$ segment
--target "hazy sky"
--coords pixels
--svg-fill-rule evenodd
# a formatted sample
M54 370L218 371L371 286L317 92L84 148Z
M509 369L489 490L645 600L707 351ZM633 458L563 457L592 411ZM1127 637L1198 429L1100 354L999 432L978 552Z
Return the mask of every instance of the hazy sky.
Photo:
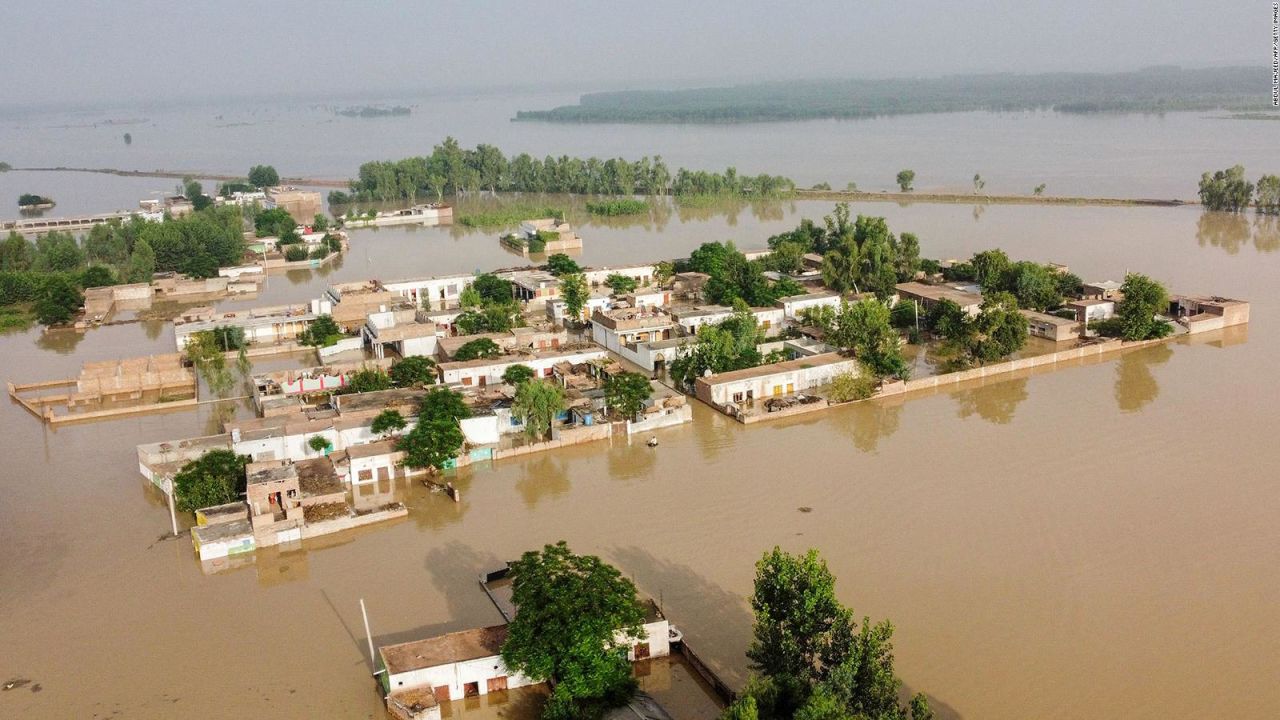
M445 88L569 85L583 91L822 76L879 77L998 71L1113 71L1158 64L1205 66L1270 63L1271 6L1270 0L1164 1L1079 0L1072 2L805 1L796 3L689 0L682 2L483 2L309 2L285 0L179 3L148 0L19 2L0 2L3 69L0 73L0 103L131 101L253 94L398 93Z

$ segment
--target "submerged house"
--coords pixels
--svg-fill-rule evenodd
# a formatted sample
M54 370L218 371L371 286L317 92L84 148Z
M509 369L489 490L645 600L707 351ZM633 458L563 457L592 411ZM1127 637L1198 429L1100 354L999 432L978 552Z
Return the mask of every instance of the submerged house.
M791 395L812 390L829 383L837 376L846 373L859 373L858 364L855 358L832 352L701 377L695 381L695 394L698 399L723 411L741 412L745 406L750 406L754 401Z

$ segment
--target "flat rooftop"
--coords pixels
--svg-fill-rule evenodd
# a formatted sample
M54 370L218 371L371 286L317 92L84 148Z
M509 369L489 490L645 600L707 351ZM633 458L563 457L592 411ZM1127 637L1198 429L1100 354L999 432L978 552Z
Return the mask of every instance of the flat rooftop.
M417 388L391 388L391 389L335 396L335 402L341 414L375 410L380 411L390 407L417 404L425 395L427 391Z
M803 369L853 361L853 357L847 357L839 353L832 352L771 364L767 364L713 375L703 378L699 378L699 382L705 382L712 385L761 377Z
M507 636L508 629L506 624L466 630L380 648L379 652L389 673L395 674L498 655Z
M916 282L898 283L895 288L899 293L935 301L946 299L956 303L962 307L981 303L983 297L979 294L971 292L947 285L932 285Z

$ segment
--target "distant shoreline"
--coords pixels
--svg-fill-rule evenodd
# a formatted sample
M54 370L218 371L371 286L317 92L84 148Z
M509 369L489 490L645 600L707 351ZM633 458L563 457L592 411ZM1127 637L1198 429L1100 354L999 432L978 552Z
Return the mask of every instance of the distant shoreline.
M799 199L843 201L877 201L943 204L992 204L1174 207L1200 204L1195 200L1139 198L1109 198L1068 196L1004 195L961 193L814 190L796 188L792 198ZM76 172L106 174L124 177L148 177L180 179L190 177L220 181L242 180L243 176L191 171L153 170L149 171L106 168L61 167L31 167L13 168L12 171L41 172ZM350 181L323 178L281 177L281 183L301 186L347 188Z
M1010 204L1033 205L1124 206L1173 207L1199 205L1199 201L1176 199L1129 198L1114 198L1036 195L999 195L972 193L948 193L872 191L846 191L802 189L798 188L794 192L795 198L842 201L872 201L911 202L945 204Z
M188 177L219 181L231 181L244 180L245 175L234 175L211 173L200 171L144 170L125 170L109 168L60 167L15 167L10 170L14 172L72 172L106 174L124 177L148 177L182 179ZM293 177L281 177L280 182L287 185L297 185L321 187L336 187L345 188L349 186L349 181L345 180Z

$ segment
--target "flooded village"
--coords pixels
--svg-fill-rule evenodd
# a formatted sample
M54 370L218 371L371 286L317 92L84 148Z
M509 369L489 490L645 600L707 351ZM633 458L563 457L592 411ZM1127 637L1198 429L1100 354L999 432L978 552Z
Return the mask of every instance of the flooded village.
M1280 185L1270 9L1179 5L1157 15L1122 3L1105 8L947 7L559 6L329 7L280 4L174 13L139 7L21 8L5 15L13 66L0 85L0 372L8 399L0 407L0 718L362 718L366 720L978 720L1280 716L1278 476ZM528 29L556 28L554 51ZM165 75L156 58L189 60Z

